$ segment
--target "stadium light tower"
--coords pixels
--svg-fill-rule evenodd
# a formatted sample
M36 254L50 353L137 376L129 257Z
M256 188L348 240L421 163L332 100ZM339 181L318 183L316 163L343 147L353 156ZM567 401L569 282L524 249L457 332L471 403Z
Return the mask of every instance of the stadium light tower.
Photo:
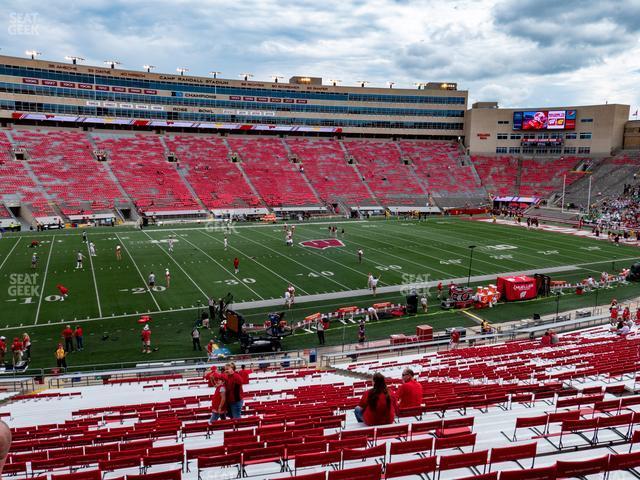
M418 91L419 90L423 88L426 87L427 84L422 82L417 82L413 84L418 87Z
M181 76L185 74L184 73L189 71L189 69L185 67L179 67L175 70L180 73Z
M283 76L273 75L270 77L272 78L274 83L278 83L279 79L283 79L284 78Z
M357 82L360 83L362 88L364 88L367 84L371 83L368 81L362 80Z
M254 75L250 73L241 73L240 76L244 81L248 81L251 77L252 79Z
M214 80L215 79L218 77L216 76L220 74L223 72L217 71L210 71L209 74L213 76Z
M156 66L152 65L143 65L143 67L149 74L151 71L151 70L156 68Z
M395 84L395 82L389 81L388 80L387 84L391 90L391 87L392 89Z
M469 266L468 275L467 286L468 288L470 284L471 270L472 268L473 252L476 247L476 245L469 245L468 247L470 250L470 255Z
M29 50L25 51L25 54L31 57L32 60L35 60L36 57L41 55L41 52L34 50Z
M72 61L72 64L76 65L78 63L76 62L81 62L85 60L84 58L77 56L72 56L68 55L70 56L65 56L65 59L68 60Z
M120 63L118 60L105 60L103 63L110 66L111 69L115 69L116 64L117 65L121 65L121 61Z
M328 80L332 83L332 86L337 86L337 84L342 82L341 80L333 79Z

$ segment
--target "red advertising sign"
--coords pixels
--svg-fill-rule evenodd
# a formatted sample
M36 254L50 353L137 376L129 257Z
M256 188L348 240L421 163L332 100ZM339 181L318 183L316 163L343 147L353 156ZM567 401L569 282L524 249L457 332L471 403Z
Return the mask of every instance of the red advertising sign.
M497 287L503 298L508 301L512 301L525 300L535 298L537 294L536 283L534 278L522 275L523 276L518 276L498 277L497 282Z

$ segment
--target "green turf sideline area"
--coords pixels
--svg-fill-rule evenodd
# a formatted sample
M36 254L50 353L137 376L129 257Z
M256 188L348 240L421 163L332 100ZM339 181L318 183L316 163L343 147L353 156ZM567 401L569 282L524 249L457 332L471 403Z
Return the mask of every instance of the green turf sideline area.
M321 305L369 305L374 299L363 295L368 272L382 276L379 285L396 289L378 296L400 302L399 285L420 282L435 282L468 276L469 245L475 245L472 276L550 269L563 270L551 277L573 281L632 264L640 255L636 247L613 245L605 241L437 216L425 222L396 220L344 221L296 224L294 248L285 246L283 225L238 225L228 234L229 246L224 250L224 230L197 225L153 227L142 231L128 228L87 229L89 240L96 244L97 257L90 257L79 230L5 235L0 242L0 304L3 308L0 325L8 338L16 334L14 328L32 333L34 351L45 348L46 356L35 355L35 361L49 367L62 325L81 321L90 339L101 338L106 331L111 337L83 356L82 364L138 358L138 314L150 312L154 319L154 336L161 348L158 357L189 356L189 331L197 314L198 302L207 304L207 296L220 297L231 291L236 303L269 300L279 303L289 282L294 285L300 303L308 295L324 295L328 300L297 305L290 318L300 321L306 314L329 308ZM321 250L301 246L299 242L332 238L327 228L331 223L345 229L346 234L337 238L345 245ZM471 321L457 313L434 313L434 322L458 324ZM492 310L489 316L501 317L501 312L517 318L527 316L517 314L526 306L513 304ZM266 311L278 309L273 306L255 309L243 308L250 322L262 323ZM31 269L31 240L39 240L37 269ZM376 327L371 333L382 338L398 326ZM286 346L306 347L315 343L300 337ZM145 281L152 270L156 275L156 288L148 289ZM85 256L84 269L74 269L78 250ZM62 302L57 285L65 285L71 294ZM634 287L621 287L621 297L635 295ZM171 269L171 286L165 287L164 268ZM173 253L168 253L168 239L172 234L176 240ZM240 258L240 273L234 274L233 257ZM122 244L122 260L116 260L115 245ZM364 250L363 264L358 264L357 249ZM337 293L346 298L331 299ZM490 318L495 322L509 318Z

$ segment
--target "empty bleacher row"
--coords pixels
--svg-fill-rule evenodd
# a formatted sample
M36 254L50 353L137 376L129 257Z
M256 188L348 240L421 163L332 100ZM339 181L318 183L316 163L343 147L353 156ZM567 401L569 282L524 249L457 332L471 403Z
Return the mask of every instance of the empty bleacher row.
M513 342L396 359L364 360L342 366L354 372L385 371L390 385L398 385L399 372L405 365L421 371L419 381L423 384L424 402L421 408L402 410L395 424L369 427L356 423L351 411L370 382L333 371L283 368L253 373L246 391L243 418L209 423L211 390L202 378L181 378L177 375L127 379L123 382L71 389L74 396L61 389L16 398L2 410L10 410L14 441L4 474L19 478L51 476L51 480L91 480L120 478L158 480L249 477L254 478L352 479L415 478L422 474L445 480L474 478L509 479L601 478L605 473L616 471L616 478L634 478L629 469L640 467L640 395L633 395L638 367L638 339L633 335L622 339L599 328L562 335L559 345L541 348L538 342ZM540 366L545 370L525 371L529 364ZM489 369L474 369L482 361L489 365ZM127 402L134 394L140 403Z

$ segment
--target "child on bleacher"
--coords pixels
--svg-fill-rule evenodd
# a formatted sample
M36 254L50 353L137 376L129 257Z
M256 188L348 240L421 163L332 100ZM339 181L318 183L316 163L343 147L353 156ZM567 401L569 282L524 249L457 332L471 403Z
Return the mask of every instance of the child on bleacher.
M222 374L214 373L213 378L215 389L212 399L212 414L209 420L209 425L220 419L224 420L228 409L226 403L226 393L225 380Z

